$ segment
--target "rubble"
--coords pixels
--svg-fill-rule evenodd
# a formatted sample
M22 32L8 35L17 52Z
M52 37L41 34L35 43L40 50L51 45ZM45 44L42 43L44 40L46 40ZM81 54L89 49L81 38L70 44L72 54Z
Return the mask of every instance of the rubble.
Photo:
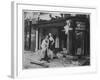
M78 59L78 57L76 56L74 56L66 54L67 55L63 54L61 53L63 52L60 52L56 54L56 58L55 59L51 59L50 57L49 62L49 64L47 61L43 60L42 61L40 60L42 55L41 52L41 50L39 50L35 52L25 52L24 55L23 63L25 63L23 65L25 69L32 68L41 68L56 67L64 67L73 66L71 67L76 66L80 66L85 65L89 63L89 58L85 57L82 59ZM86 58L88 59L83 59Z

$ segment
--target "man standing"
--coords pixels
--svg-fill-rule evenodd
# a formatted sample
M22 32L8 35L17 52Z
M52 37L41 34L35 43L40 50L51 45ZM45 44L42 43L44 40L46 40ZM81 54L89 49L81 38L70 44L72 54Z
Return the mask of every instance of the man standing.
M54 49L54 41L53 37L51 33L49 33L49 49L52 50Z
M41 55L41 60L45 60L48 61L48 55L47 51L49 46L49 40L47 34L45 38L42 42L41 47L42 48L41 52L42 56Z

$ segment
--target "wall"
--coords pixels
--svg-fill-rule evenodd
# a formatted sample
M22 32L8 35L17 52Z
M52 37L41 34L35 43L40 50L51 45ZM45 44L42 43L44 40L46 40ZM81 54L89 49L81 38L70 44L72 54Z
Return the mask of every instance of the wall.
M97 69L98 69L96 73L83 74L79 74L67 75L66 74L62 76L57 76L47 77L35 78L35 80L100 80L100 76L99 78L100 72L100 68L99 70L100 64L100 57L99 59L100 55L99 47L100 43L100 36L99 38L100 30L99 32L100 28L100 21L99 23L100 19L100 0L27 0L28 1L30 2L31 1L35 4L35 3L38 4L46 4L47 6L47 4L51 5L49 4L57 5L61 5L65 6L69 5L78 6L76 5L80 6L84 6L89 7L89 6L93 7L97 7L97 16L98 26L94 26L96 29L94 36L95 34L95 43L93 43L97 46L93 48L97 49L95 51L95 52L97 56L97 62L98 60L97 64L98 62L97 66L98 65ZM0 36L1 34L0 41L0 80L11 80L10 76L10 72L11 68L10 70L11 60L10 62L11 58L11 0L1 0L0 3ZM28 80L33 80L34 78L30 79L25 79ZM25 0L23 0L25 1L27 1Z

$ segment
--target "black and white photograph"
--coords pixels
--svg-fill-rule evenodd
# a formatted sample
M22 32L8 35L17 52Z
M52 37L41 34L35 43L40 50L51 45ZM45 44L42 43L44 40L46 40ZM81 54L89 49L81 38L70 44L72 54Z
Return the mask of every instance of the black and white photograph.
M67 12L53 11L44 11L32 10L34 11L28 10L23 10L23 28L24 26L23 43L24 48L23 55L23 69L46 68L68 67L83 66L90 66L90 14L86 13L78 13L72 12L70 13L66 11Z
M52 76L75 74L96 72L97 68L96 51L97 45L95 45L97 32L96 17L97 16L96 12L96 8L87 7L83 6L82 7L71 5L73 6L67 5L46 5L38 4L24 3L20 3L14 2L12 8L12 16L13 14L12 21L12 53L11 57L12 61L11 73L12 77L17 78L24 77L22 78L29 77Z

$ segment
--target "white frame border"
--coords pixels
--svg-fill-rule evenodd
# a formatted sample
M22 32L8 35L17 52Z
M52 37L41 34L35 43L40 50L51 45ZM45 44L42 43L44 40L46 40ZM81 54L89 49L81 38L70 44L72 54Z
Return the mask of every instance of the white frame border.
M92 8L80 7L62 6L48 5L40 5L28 3L28 4L16 2L12 2L12 22L11 20L12 24L12 52L11 56L12 60L11 71L11 76L14 78L32 77L49 76L59 75L63 75L75 73L83 73L92 72L96 72L96 64L97 66L96 61L96 53L95 49L94 49L96 45L95 44L95 34L96 30L94 26L98 26L96 24L96 8ZM89 13L91 14L90 25L90 41L91 39L90 44L91 44L90 46L91 62L91 66L77 67L72 67L68 68L70 67L62 68L56 68L40 69L35 69L23 70L22 67L22 53L23 47L22 49L23 45L21 44L23 44L22 40L23 31L22 22L23 24L22 19L22 11L23 9L32 10L42 10L57 11L74 12L78 13L76 12L83 13Z

